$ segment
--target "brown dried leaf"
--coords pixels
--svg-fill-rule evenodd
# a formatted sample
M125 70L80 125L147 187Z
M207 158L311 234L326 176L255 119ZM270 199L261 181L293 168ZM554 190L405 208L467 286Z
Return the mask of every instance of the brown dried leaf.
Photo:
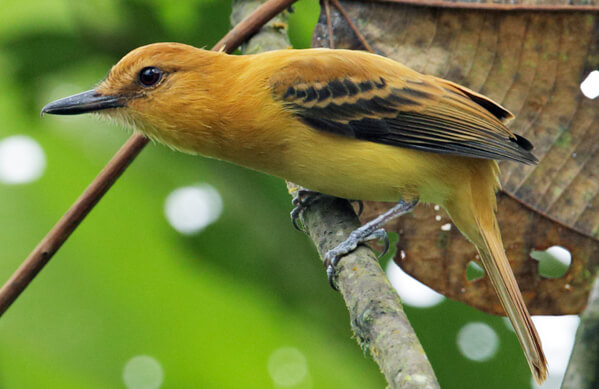
M342 1L342 5L376 52L395 59L421 72L446 78L481 92L504 105L517 116L510 127L533 142L540 163L536 167L507 162L501 162L504 193L499 195L499 220L507 253L532 314L557 314L578 313L584 308L599 258L599 207L599 130L597 126L599 102L588 99L580 92L579 85L589 72L599 67L599 11L588 12L504 11L437 8L402 4ZM448 217L431 207L421 206L412 214L387 227L400 233L400 247L406 257L397 256L396 261L404 270L439 292L490 313L503 313L492 289L486 278L471 282L465 279L466 266L476 255L475 249L454 227L448 232L439 228L449 222ZM544 278L538 274L538 262L530 257L531 250L543 250L555 244L570 249L573 261L565 276L555 279ZM363 49L356 36L335 8L330 7L334 41L337 48ZM329 45L324 10L315 30L313 44L320 47ZM362 219L370 219L389 204L367 203Z
M594 278L588 270L585 258L599 255L599 244L594 240L567 227L563 227L537 212L532 212L524 205L504 194L499 194L498 199L499 210L498 217L507 253L525 299L532 314L576 314L584 308L587 300L588 286L592 284ZM446 296L466 303L489 313L504 314L500 304L490 283L484 278L472 282L466 279L466 268L470 261L478 262L476 250L452 224L448 232L440 228L451 222L445 213L430 206L419 206L413 213L389 224L386 229L398 232L400 239L396 261L405 271ZM543 250L556 244L570 250L573 262L565 276L553 279L543 278L537 273L538 263L528 256L532 248ZM363 215L365 221L387 209L389 204L381 203L369 203ZM405 253L402 259L401 250Z

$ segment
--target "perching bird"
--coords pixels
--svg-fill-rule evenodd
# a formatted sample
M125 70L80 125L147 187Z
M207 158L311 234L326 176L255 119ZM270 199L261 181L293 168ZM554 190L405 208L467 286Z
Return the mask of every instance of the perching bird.
M495 214L499 172L496 160L510 160L530 164L536 163L531 143L512 132L502 123L513 115L488 98L452 82L416 72L392 60L365 52L320 49L275 51L255 55L237 56L203 50L177 43L158 43L135 49L118 62L96 89L49 103L41 112L64 115L94 112L120 120L149 137L179 150L224 160L284 178L311 190L344 198L381 201L401 201L389 213L368 224L333 251L329 258L332 266L344 254L366 239L390 218L411 208L408 203L416 200L442 205L459 230L476 246L485 269L515 330L535 379L540 383L545 379L547 367L540 340L523 300L504 250Z

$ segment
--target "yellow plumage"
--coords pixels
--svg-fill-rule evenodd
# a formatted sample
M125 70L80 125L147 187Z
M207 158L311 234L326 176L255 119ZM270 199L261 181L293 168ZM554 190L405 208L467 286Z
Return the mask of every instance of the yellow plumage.
M383 77L393 77L387 67L400 65L388 59L359 52L325 50L321 49L277 51L253 56L233 56L176 45L175 56L159 46L154 49L162 62L172 62L181 73L186 69L194 70L183 77L166 80L159 99L150 95L147 99L131 100L125 112L114 110L112 114L127 115L137 128L152 138L182 151L218 158L284 178L314 190L346 198L385 201L396 201L400 198L411 200L417 197L426 202L444 203L448 194L454 192L445 187L459 186L465 174L470 175L470 159L422 152L371 142L362 142L313 129L299 121L274 98L271 88L273 74L282 74L290 83L297 74L308 74L301 80L309 82L359 74L366 79L374 72ZM114 84L119 85L121 75L113 70L108 78L96 90L103 94L113 94ZM145 65L156 62L144 49L124 59L134 64L142 57ZM480 165L488 165L488 174L495 174L495 162L479 160ZM186 63L179 62L181 52L191 55L199 53ZM358 61L372 61L373 57L380 61L369 66ZM401 71L416 73L401 66Z
M513 117L510 113L484 96L448 81L420 74L392 60L363 52L319 49L278 51L249 56L236 56L206 51L180 44L166 43L141 47L126 55L87 99L84 107L66 99L47 105L45 112L65 114L98 111L123 120L148 136L179 150L225 160L283 178L313 190L345 198L382 201L415 200L437 203L444 207L458 228L478 249L484 266L515 329L535 378L542 383L546 374L546 363L540 342L506 258L495 216L495 193L498 188L498 168L494 159L509 159L526 163L535 163L530 143L508 130L502 122Z

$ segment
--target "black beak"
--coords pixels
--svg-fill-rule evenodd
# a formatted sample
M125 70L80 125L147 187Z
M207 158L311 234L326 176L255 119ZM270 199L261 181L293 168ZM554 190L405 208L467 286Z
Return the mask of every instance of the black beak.
M108 96L100 94L94 90L91 90L57 100L48 104L42 109L41 114L45 113L61 115L71 115L92 112L105 109L124 107L125 105L125 100L123 97L115 96Z

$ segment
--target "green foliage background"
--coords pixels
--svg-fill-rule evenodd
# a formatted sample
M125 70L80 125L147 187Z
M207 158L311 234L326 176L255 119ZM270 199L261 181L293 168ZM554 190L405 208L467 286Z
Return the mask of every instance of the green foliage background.
M352 340L343 299L328 286L322 266L306 236L294 230L289 221L290 201L282 181L221 162L176 153L160 145L149 145L36 280L0 321L0 388L123 388L123 367L133 355L148 354L160 362L165 372L163 388L266 388L274 386L267 369L268 358L277 347L295 347L305 355L310 376L295 388L383 388L385 384L375 365ZM210 48L229 28L230 3L217 0L171 2L158 0L88 1L48 0L2 1L3 22L0 26L0 139L20 133L34 138L44 149L48 165L41 179L25 185L0 185L0 279L5 281L127 138L129 134L114 125L88 117L39 117L40 108L49 101L91 88L121 56L137 46L158 41L177 41ZM444 388L529 387L530 377L514 336L499 318L487 316L461 304L447 301L431 309L406 308ZM166 221L163 210L166 196L176 188L206 182L217 188L224 199L223 217L203 232L192 237L179 234ZM500 351L488 362L472 362L461 356L456 345L456 333L461 326L473 320L487 322L500 336ZM290 31L294 47L307 47L319 12L317 1L301 0L290 20Z

